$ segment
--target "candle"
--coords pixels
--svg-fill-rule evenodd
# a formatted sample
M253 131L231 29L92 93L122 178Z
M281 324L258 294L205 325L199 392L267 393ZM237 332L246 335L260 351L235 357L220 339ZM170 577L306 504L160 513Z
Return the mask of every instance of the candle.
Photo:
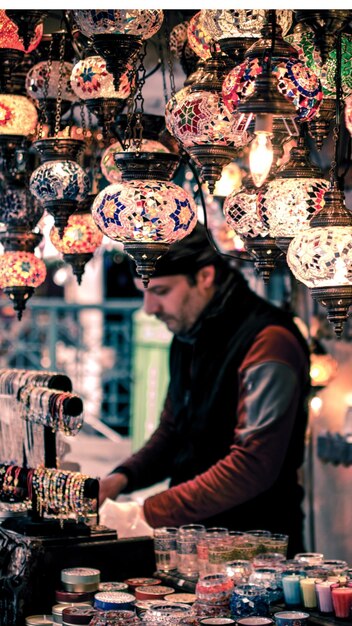
M301 604L301 596L300 577L297 575L286 575L282 577L282 584L283 588L284 598L286 605L297 606Z
M315 584L316 589L319 612L323 613L332 613L333 609L331 593L331 582L327 581L316 581L316 586Z
M331 591L332 597L332 602L336 617L343 618L349 618L351 610L352 604L352 587L332 587Z
M302 593L303 603L304 607L309 608L314 608L317 606L317 602L315 586L315 579L306 577L300 580L300 584Z

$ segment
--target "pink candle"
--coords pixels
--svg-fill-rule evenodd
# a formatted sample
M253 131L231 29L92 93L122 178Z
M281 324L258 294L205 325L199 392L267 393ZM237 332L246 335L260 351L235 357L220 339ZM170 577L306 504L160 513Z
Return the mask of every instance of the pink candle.
M331 593L331 582L327 581L316 581L315 586L317 594L319 612L323 613L332 613L333 609Z
M352 604L352 587L333 587L331 590L333 607L335 612L336 617L343 618L349 618L351 610Z

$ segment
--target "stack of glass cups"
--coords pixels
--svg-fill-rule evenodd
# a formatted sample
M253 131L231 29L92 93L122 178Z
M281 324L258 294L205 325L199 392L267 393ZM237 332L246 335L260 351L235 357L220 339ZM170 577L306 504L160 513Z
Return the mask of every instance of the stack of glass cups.
M221 527L213 527L206 529L206 534L199 539L197 546L198 570L200 575L204 575L210 571L208 567L209 561L209 552L208 548L210 543L218 541L227 536L228 536L229 532L227 528Z
M271 532L266 530L249 530L251 531L246 531L247 533L255 544L256 545L256 549L255 553L256 555L270 551L271 552L274 550L269 546L269 541L271 537Z
M226 563L233 561L233 538L230 536L223 536L225 537L218 538L214 540L209 541L208 548L208 572L213 573L226 572Z
M199 571L198 567L197 546L200 540L203 539L206 533L205 525L197 524L182 525L178 530L176 538L177 554L177 569L180 574L188 578L197 578Z
M169 572L177 568L177 548L176 541L178 530L176 527L162 527L154 529L154 551L157 571Z

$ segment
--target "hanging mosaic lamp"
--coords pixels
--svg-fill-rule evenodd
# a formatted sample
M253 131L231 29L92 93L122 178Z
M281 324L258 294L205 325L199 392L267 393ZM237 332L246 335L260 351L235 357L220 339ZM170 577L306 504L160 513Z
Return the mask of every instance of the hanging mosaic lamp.
M234 62L238 63L242 62L246 51L254 39L259 39L261 35L261 31L268 17L268 11L264 9L207 9L201 11L203 28L208 35L218 42L221 50L229 56ZM288 32L292 24L293 18L292 10L276 10L276 18L284 33Z
M42 284L46 277L46 268L45 263L31 252L19 251L9 251L0 256L0 287L13 303L14 309L17 313L18 319L22 319L22 313L25 308L27 300L33 295L35 288Z
M37 112L35 107L29 98L21 95L9 94L0 94L0 136L16 135L22 138L27 136L35 131L38 120Z
M268 229L259 218L257 210L257 190L249 183L239 191L235 190L225 200L223 209L228 226L234 230L241 238L244 242L245 248L253 259L255 267L262 277L265 283L269 281L271 273L275 269L277 261L282 255L282 251L277 247L274 239L270 237Z
M131 91L131 86L128 79L128 71L121 76L119 83L119 88L115 90L113 75L107 69L106 62L101 56L93 55L85 58L81 60L73 67L70 80L72 89L76 96L85 103L89 110L97 116L99 124L102 126L106 123L112 123L115 119L117 114L122 111L129 96Z
M306 9L302 10L298 9L294 9L295 15L295 21L298 26L304 26L304 28L312 30L314 34L315 43L320 51L323 64L327 61L329 54L336 45L338 35L344 31L348 25L351 19L351 10L334 9L312 10Z
M138 273L141 277L146 287L155 269L155 262L167 251L170 244L182 239L192 231L197 221L197 207L192 197L180 187L171 181L179 162L179 157L173 154L153 153L142 153L138 155L128 152L114 156L122 172L122 182L109 185L98 194L93 204L92 211L93 218L97 225L108 238L124 243L125 252L135 260Z
M83 169L76 161L80 152L84 149L84 141L65 137L55 137L53 138L41 139L35 142L34 147L40 152L42 164L31 174L29 185L30 191L34 196L54 218L60 234L63 234L68 218L77 208L79 203L83 201L89 193L90 185L89 178Z
M11 83L11 76L14 69L22 60L25 52L30 53L38 46L41 40L43 32L43 24L38 24L28 47L25 47L23 40L20 36L18 26L8 16L5 9L0 9L0 83L2 90L6 89L7 85Z
M44 210L40 203L33 198L25 181L15 180L0 189L0 222L7 230L26 231L30 231L35 227L42 216Z
M187 36L188 44L195 54L200 58L204 60L210 59L212 55L211 50L215 43L215 49L219 54L220 48L214 37L205 30L203 23L204 13L205 12L199 11L189 20L187 27Z
M209 193L213 193L216 181L220 179L223 167L235 158L238 154L238 150L250 141L251 136L247 129L251 118L244 115L230 114L224 105L221 92L223 77L226 70L226 64L222 58L215 54L205 62L196 82L180 90L168 103L166 107L165 118L167 127L170 133L176 138L191 157L199 171L201 179L208 184Z
M128 64L132 64L142 46L143 41L153 36L161 27L163 20L163 11L159 9L95 9L91 10L73 10L74 18L80 31L89 38L93 38L93 46L97 53L105 59L108 71L114 76L114 88L118 91L121 77L126 71Z
M34 101L38 101L38 106L45 97L56 100L58 96L58 91L60 68L61 64L62 78L61 96L63 100L72 102L75 101L75 95L72 90L70 81L73 64L65 61L61 63L60 61L54 60L51 62L50 75L48 78L48 61L43 61L38 63L31 68L27 74L25 86L27 93ZM48 81L47 90L47 94L45 95L45 88L46 81Z
M309 227L310 220L324 205L324 195L329 187L329 182L323 178L320 169L312 164L309 158L309 150L305 143L303 132L297 144L291 151L290 160L276 174L275 178L269 182L259 190L257 200L257 207L259 218L268 229L270 236L275 238L279 248L286 252L290 241L301 231Z
M115 154L124 152L124 151L120 142L115 142L107 147L103 153L101 159L101 170L105 178L111 183L121 182L122 178L122 173L116 163ZM168 153L170 152L167 147L158 141L150 139L142 139L140 146L141 152ZM137 146L132 142L127 151L128 152L136 152Z
M33 40L35 41L38 36L38 27L41 34L43 31L43 22L49 13L47 11L32 9L26 9L25 11L18 9L6 9L6 16L17 26L18 30L17 34L19 38L23 43L24 50L31 53L30 47L33 46Z
M323 63L320 51L315 41L314 31L307 29L303 29L302 24L298 24L295 29L293 34L285 38L296 47L299 55L299 59L307 65L319 78L321 82L323 91L323 100L318 112L314 118L309 124L309 131L316 143L318 150L320 150L324 141L328 136L331 124L331 120L334 118L335 108L336 89L335 84L336 62L336 49L332 49L329 53L326 62ZM350 71L352 60L352 36L348 34L342 34L341 41L342 49L341 78L343 95L346 99L352 92L352 76Z
M308 287L314 299L328 309L327 318L333 325L337 336L341 335L344 323L348 316L348 310L352 303L352 213L346 207L343 193L338 187L337 183L333 182L330 189L325 193L325 206L311 219L309 228L300 232L290 243L287 254L287 261L290 268L296 278Z
M173 27L170 33L169 40L169 46L172 56L180 62L181 66L187 77L191 75L196 69L199 58L189 45L188 40L188 21L184 21Z
M90 207L95 196L91 195L87 199L83 205L85 205L69 217L65 230L61 239L57 229L53 226L50 232L50 239L52 243L59 252L63 254L63 259L72 266L73 273L76 277L79 285L81 284L82 277L84 273L86 264L92 259L95 251L102 244L103 234L97 227L92 217Z
M321 84L317 76L297 58L298 54L295 48L283 40L280 26L276 25L276 36L271 49L271 64L269 74L269 84L265 86L264 95L268 96L269 90L272 107L271 114L283 117L296 115L297 121L301 122L311 120L318 112L323 96ZM261 108L257 110L257 85L261 75L267 66L268 56L272 34L272 24L267 24L263 31L263 36L249 48L245 54L245 61L232 69L224 80L223 91L224 102L230 111L236 108L240 111L247 113L249 109L254 113L262 113ZM293 112L290 104L295 108Z

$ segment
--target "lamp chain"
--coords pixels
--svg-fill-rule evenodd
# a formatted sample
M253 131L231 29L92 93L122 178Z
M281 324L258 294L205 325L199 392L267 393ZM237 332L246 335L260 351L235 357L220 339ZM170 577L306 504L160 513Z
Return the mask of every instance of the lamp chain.
M168 91L167 87L166 76L165 59L163 43L166 38L166 42L168 42L168 38L166 36L166 31L165 34L165 39L163 38L160 29L158 32L158 44L160 58L162 77L163 90L165 106L168 102Z
M39 140L42 139L43 133L43 125L48 122L47 111L47 106L49 83L51 74L52 64L53 37L51 36L49 47L47 63L46 64L44 73L43 98L40 102L40 119L38 131L38 135L37 136Z
M61 114L62 104L62 92L64 72L65 67L64 64L64 56L65 50L66 36L65 32L62 32L60 43L59 54L59 76L58 83L57 96L55 116L55 123L54 136L57 137L60 129Z
M143 125L142 121L144 112L144 99L142 93L142 89L144 85L146 72L144 65L144 59L146 55L146 46L145 43L138 55L139 65L135 65L133 70L130 74L130 81L132 86L130 95L128 99L127 122L126 129L124 134L123 147L125 151L130 149L133 139L133 151L139 154L143 136ZM133 131L132 128L132 123L134 120Z
M174 73L174 67L173 58L170 47L170 35L169 20L167 11L165 11L164 21L165 29L165 36L167 52L167 59L169 72L170 90L171 98L174 99L176 93Z
M335 86L336 90L335 111L335 124L333 130L333 137L334 151L330 169L329 171L330 177L330 182L331 186L338 181L338 174L337 170L340 133L341 104L342 100L342 92L341 69L342 60L341 47L341 33L339 33L337 37L336 56Z
M133 130L133 137L137 155L140 151L143 136L143 125L144 103L144 99L142 91L145 82L146 70L144 64L144 59L146 55L146 45L145 43L138 55L139 65L137 69L136 82L136 94L134 100L134 110L135 124Z

